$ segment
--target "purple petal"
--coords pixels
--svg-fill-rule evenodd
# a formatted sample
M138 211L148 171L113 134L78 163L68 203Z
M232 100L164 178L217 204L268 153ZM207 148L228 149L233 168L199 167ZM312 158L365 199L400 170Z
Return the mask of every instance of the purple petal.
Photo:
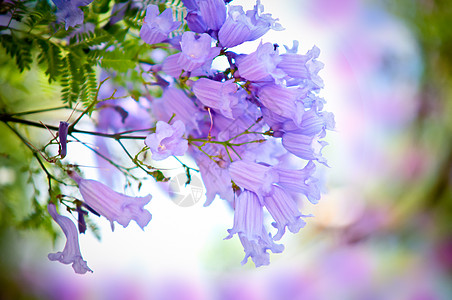
M260 164L248 161L239 160L232 163L229 167L229 172L232 180L239 186L250 191L255 192L258 196L265 195L271 192L271 188L273 184L278 181L278 173L270 167Z
M265 206L272 216L275 221L272 225L279 230L273 238L275 240L280 240L285 232L286 225L292 233L297 233L300 229L304 227L306 223L302 218L301 220L302 215L299 211L293 198L286 192L282 188L277 186L273 186L273 192L270 197L265 197L264 200Z
M80 251L77 228L71 220L67 217L59 215L56 210L56 206L53 204L48 204L48 211L51 216L54 220L61 228L67 239L65 246L62 252L52 253L48 255L49 260L54 261L59 261L64 264L71 264L75 272L79 274L84 274L89 271L90 272L94 272L87 266L87 262L83 260Z
M215 30L219 30L225 21L226 19L226 6L223 0L199 0L198 3L201 14L208 28Z
M86 204L88 205L97 212L107 218L111 222L112 231L114 231L114 220L124 227L127 227L131 220L135 220L142 229L148 224L152 217L150 213L143 208L151 200L152 196L150 195L143 197L131 197L114 191L104 184L94 180L89 180L81 178L76 172L70 172L69 175L78 183L80 192Z
M152 158L155 160L161 160L165 159L170 156L174 155L179 156L184 155L188 148L188 144L187 140L183 138L185 131L185 126L182 121L176 120L172 126L162 121L158 121L156 127L156 132L150 135L146 138L145 143L150 149L152 153Z

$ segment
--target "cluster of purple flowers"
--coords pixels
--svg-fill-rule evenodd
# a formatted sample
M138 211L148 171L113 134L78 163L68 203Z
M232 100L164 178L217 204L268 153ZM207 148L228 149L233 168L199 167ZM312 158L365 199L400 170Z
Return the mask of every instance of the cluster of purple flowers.
M297 53L298 44L295 40L293 47L280 54L278 45L261 42L255 51L249 54L238 54L227 49L257 39L271 29L278 30L283 29L270 14L263 14L263 7L258 0L253 10L244 11L241 6L225 5L224 0L192 0L183 1L188 10L186 21L191 31L186 32L180 37L169 39L168 34L178 26L167 10L158 15L156 6L149 6L141 32L142 39L149 44L167 42L178 50L177 54L170 55L161 64L152 66L151 71L168 80L169 85L162 86L163 96L152 100L152 111L158 120L156 131L146 140L154 159L166 158L170 155L180 155L188 149L188 153L195 159L206 187L207 205L211 203L217 195L231 203L235 211L233 228L229 230L229 236L238 235L246 253L244 264L250 256L257 266L269 264L269 250L275 253L283 251L284 246L274 243L284 236L286 227L295 234L306 224L297 206L296 194L303 194L312 204L320 200L319 181L312 176L315 170L315 162L327 164L320 151L327 143L321 140L327 131L334 128L333 114L322 110L325 101L316 95L324 85L318 73L324 65L317 60L320 51L316 46L303 55ZM211 67L213 59L219 56L225 56L230 64L226 70L216 70ZM272 224L278 231L272 236L264 225L264 207L275 220ZM303 169L290 169L286 162L293 158L306 161ZM164 123L171 120L174 130ZM184 134L180 132L183 124Z
M65 29L68 30L69 28L83 23L84 19L84 15L80 7L89 5L93 0L52 0L58 9L56 13L59 23L64 19L65 25Z
M327 131L334 129L334 119L331 113L323 111L324 100L317 95L324 84L318 73L324 65L318 61L319 49L315 46L305 54L297 54L298 42L294 41L293 48L285 47L285 53L280 54L278 45L261 42L251 54L236 53L228 49L246 42L257 40L270 30L282 30L281 25L269 14L265 14L259 0L252 10L244 11L241 6L228 5L222 0L184 0L188 12L186 21L190 30L179 36L169 38L169 34L182 24L173 20L171 8L160 13L156 5L148 6L139 36L148 44L166 43L177 51L158 64L153 65L149 71L163 91L160 98L149 98L150 120L156 120L155 129L144 141L150 152L153 160L162 160L172 156L191 155L198 165L206 190L206 207L218 196L229 202L234 209L234 220L227 239L237 234L245 250L245 264L250 256L256 266L269 264L269 250L274 253L281 253L285 246L275 243L282 238L286 229L295 234L306 224L297 204L300 195L317 204L320 198L319 181L313 176L317 163L327 164L320 151L327 144L323 139ZM144 207L152 197L129 197L115 192L100 182L83 179L75 172L70 172L69 176L77 182L86 207L106 217L112 224L114 220L125 227L134 219L142 229L150 222L151 215ZM65 263L73 262L77 272L85 272L89 269L81 258L77 242L70 260L59 260ZM225 57L229 63L225 70L212 69L212 61L219 56ZM272 236L264 221L264 209L270 213L277 232ZM69 243L78 232L65 230ZM60 221L53 207L49 207L55 220ZM293 165L304 165L295 169Z

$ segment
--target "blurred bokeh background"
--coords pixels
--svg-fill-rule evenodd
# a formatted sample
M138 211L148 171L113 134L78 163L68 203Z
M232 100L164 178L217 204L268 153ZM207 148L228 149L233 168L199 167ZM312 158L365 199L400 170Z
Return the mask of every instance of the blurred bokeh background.
M101 242L89 233L80 239L82 254L94 273L81 276L74 273L71 267L47 260L47 254L63 247L64 239L57 239L55 246L45 230L47 223L34 230L36 224L22 224L21 231L10 225L27 215L33 197L42 202L37 192L46 189L46 182L30 181L34 176L23 145L0 124L0 299L250 299L384 299L433 300L452 299L452 4L446 0L394 0L390 1L340 0L262 0L265 10L279 19L286 31L268 33L262 40L290 46L293 40L299 40L302 53L316 45L321 49L320 59L326 65L320 73L326 84L321 94L327 101L326 110L335 113L337 128L326 137L330 144L323 152L331 167L320 173L325 184L325 193L318 205L304 205L302 212L315 214L297 235L287 235L282 239L287 249L281 254L272 254L270 266L255 269L252 263L242 266L243 249L237 239L223 240L227 229L232 227L232 211L218 198L210 207L204 208L201 203L187 208L177 206L151 185L144 189L154 195L148 207L154 218L144 232L134 225L124 229L117 227L113 234L106 219L99 219ZM19 75L3 52L0 56L0 95L20 111L50 104L59 93L45 86L46 80L38 70ZM240 4L249 10L254 2L233 0L232 4Z

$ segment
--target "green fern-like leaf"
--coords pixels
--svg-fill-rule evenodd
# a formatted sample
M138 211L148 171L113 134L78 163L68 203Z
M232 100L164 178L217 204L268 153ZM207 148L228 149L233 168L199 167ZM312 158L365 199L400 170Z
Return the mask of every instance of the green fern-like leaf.
M123 50L118 48L111 51L105 52L101 61L100 64L102 68L111 69L115 70L122 73L126 72L131 69L135 68L135 63L132 58L131 53L126 52Z
M1 45L5 48L6 52L12 57L10 58L15 58L17 65L21 73L25 69L29 69L32 62L32 53L33 41L28 38L17 38L11 35L5 35L0 35L0 41Z
M36 229L38 228L43 229L53 237L55 237L56 233L52 226L51 218L46 209L45 205L41 205L35 197L32 201L32 212L19 222L18 227L22 229Z
M57 19L56 18L55 14L48 10L38 10L30 13L29 13L27 18L24 23L27 27L28 26L29 30L31 30L35 27L41 25L46 25L51 23L55 21Z
M13 0L11 1L3 1L0 6L0 14L4 14L8 13L11 14L11 19L15 20L19 22L23 19L22 18L26 15L28 9L25 4L25 1L17 0Z
M138 30L140 29L142 25L142 21L144 18L146 11L146 7L144 7L140 9L134 9L126 11L126 13L123 19L127 27L133 28Z
M96 101L95 96L96 96L97 88L97 82L96 73L92 66L90 64L86 63L83 67L84 74L85 76L85 80L82 86L81 93L81 99L85 104L85 106L89 106L93 101ZM88 112L89 114L92 112Z
M78 100L80 94L81 88L84 82L84 78L82 70L82 66L73 53L69 52L65 57L63 61L64 65L61 82L63 88L62 91L62 96L63 102L68 103L71 108L72 104Z
M110 33L105 30L101 29L95 29L94 32L89 31L87 32L82 32L73 36L70 40L70 44L74 47L84 47L97 46L110 41L114 38Z
M38 39L37 42L41 51L38 56L38 61L40 65L48 66L45 73L49 78L49 83L56 80L60 74L63 63L59 46L47 40Z

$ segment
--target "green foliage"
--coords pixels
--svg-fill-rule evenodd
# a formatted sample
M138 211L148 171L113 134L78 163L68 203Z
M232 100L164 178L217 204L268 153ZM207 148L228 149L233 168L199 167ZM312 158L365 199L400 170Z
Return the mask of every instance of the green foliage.
M124 73L131 69L135 67L136 63L132 60L132 56L130 52L126 52L122 49L117 48L112 51L105 52L100 62L101 67L107 69L112 69L119 72Z
M151 176L158 182L165 182L169 181L170 178L165 177L165 175L159 170L154 171L146 172Z
M24 1L18 0L12 0L5 3L1 3L0 8L0 14L10 14L11 20L15 20L19 22L22 20L27 11L27 8Z
M94 1L92 4L92 8L95 13L100 14L107 13L109 10L110 0L97 0L99 1Z
M39 64L47 67L45 74L48 75L48 79L49 83L56 81L61 72L61 69L63 65L63 62L61 54L61 50L59 46L53 43L48 40L38 39L37 42L41 51L38 55L38 60Z
M69 44L74 48L78 48L87 49L88 47L97 46L112 41L115 37L111 35L108 31L103 29L97 28L93 31L75 33L74 36L70 38Z
M85 80L82 86L81 93L81 100L89 105L91 102L96 100L95 98L97 90L97 78L95 69L90 65L88 64L84 64L83 67L84 74L85 76Z
M47 25L51 22L52 22L56 21L56 17L54 13L50 10L50 7L47 7L47 9L43 8L42 10L38 10L30 12L27 17L27 18L24 22L24 24L28 27L30 31L36 27L36 26L43 25Z
M52 226L51 218L46 209L46 205L41 205L36 198L33 198L32 205L33 209L31 213L22 220L19 224L19 228L24 229L43 229L48 233L54 238L56 238L56 233Z
M10 56L15 60L18 67L21 73L26 69L30 69L30 66L33 60L32 57L32 46L33 40L27 37L23 38L16 37L15 35L9 35L3 34L5 35L0 35L0 42L3 47Z
M55 14L57 9L51 1L43 0L24 1L14 0L0 5L0 14L6 14L6 21L0 28L0 53L6 53L4 60L18 68L12 68L14 75L25 74L20 76L10 76L6 71L4 87L12 90L11 78L17 77L25 78L39 74L39 82L45 84L45 78L56 91L61 90L61 101L71 108L80 101L86 107L95 108L96 96L98 92L98 71L102 68L114 75L111 81L129 88L128 94L137 99L150 89L144 86L142 73L145 69L139 62L153 63L150 54L157 45L151 47L143 42L138 35L148 4L158 4L161 11L168 7L172 9L174 18L181 22L187 13L180 0L163 1L159 0L144 1L143 6L133 7L131 1L97 0L83 8L85 23L65 31L64 21L58 20ZM48 164L44 161L38 169L39 175L30 170L30 162L36 158L30 157L29 162L21 165L23 169L14 168L19 175L30 171L29 182L21 181L20 189L15 185L13 194L8 187L0 186L1 197L10 195L5 203L0 200L0 210L8 213L0 213L0 224L10 225L12 221L15 226L21 229L39 228L54 235L51 219L47 212L46 205L50 198L56 202L55 194L59 184L64 184L57 179L60 165ZM15 98L18 103L26 103L23 98L39 107L44 101L41 94L33 94L36 86L23 79L24 92ZM124 15L121 19L111 22L113 3L128 2L125 7ZM142 165L144 171L158 181L169 181L159 169ZM2 96L7 97L5 92L0 98L2 112L14 113L19 109L10 102L3 101ZM97 226L87 217L87 224L97 238L100 238ZM19 206L22 210L10 205L16 197L23 200ZM31 139L38 149L41 145L36 140ZM21 148L30 155L27 148L21 143ZM35 187L30 194L25 188ZM42 68L43 73L37 72L37 67ZM48 195L46 188L49 188L52 195ZM172 50L162 48L170 54ZM18 132L22 132L22 128L18 125ZM24 133L25 141L30 137ZM42 181L37 185L37 177ZM18 138L12 134L14 141ZM89 114L92 110L83 112Z
M72 104L77 101L80 93L80 88L83 83L83 73L74 55L70 52L65 56L62 77L61 81L62 89L62 98L63 102L68 103L71 108Z

